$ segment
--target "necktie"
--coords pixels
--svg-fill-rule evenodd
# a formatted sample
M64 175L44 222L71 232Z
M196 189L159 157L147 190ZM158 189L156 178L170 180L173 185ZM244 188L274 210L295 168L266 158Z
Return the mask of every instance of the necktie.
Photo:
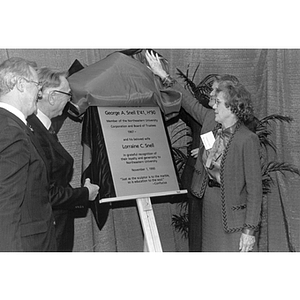
M58 140L57 134L56 133L52 125L51 125L48 131L49 131L50 134L57 140Z

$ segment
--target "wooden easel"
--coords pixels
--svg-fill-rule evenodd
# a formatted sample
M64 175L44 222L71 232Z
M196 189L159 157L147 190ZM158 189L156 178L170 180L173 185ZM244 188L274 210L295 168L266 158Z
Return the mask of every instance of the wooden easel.
M140 198L136 199L138 209L140 218L141 221L144 234L144 252L162 252L162 248L156 223L152 207L151 199L148 197L144 198Z
M187 190L177 190L179 191L164 192L158 193L154 193L147 195L125 196L123 197L107 198L99 200L100 203L109 202L129 200L136 199L139 214L142 225L144 236L144 252L163 252L162 248L157 227L150 197L159 196L163 196L170 195L187 193Z

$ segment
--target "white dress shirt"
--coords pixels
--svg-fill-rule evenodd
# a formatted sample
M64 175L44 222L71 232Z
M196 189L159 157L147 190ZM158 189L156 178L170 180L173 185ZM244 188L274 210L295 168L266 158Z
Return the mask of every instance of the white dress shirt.
M37 113L36 115L42 123L46 128L48 131L51 125L51 121L48 116L46 116L43 112L38 109L37 108Z

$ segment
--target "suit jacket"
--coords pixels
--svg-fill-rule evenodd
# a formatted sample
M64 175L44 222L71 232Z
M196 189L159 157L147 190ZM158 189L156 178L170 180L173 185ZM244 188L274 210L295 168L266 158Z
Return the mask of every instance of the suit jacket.
M56 134L51 134L45 127L37 117L37 116L33 114L26 119L34 130L34 134L37 138L45 153L49 167L50 187L50 199L53 209L56 226L56 232L58 251L72 251L74 240L74 215L73 213L75 208L83 208L85 212L87 211L89 194L87 187L74 188L69 184L72 179L73 173L73 167L74 161L71 155L63 147L58 140Z
M52 133L51 135L49 132L37 117L33 114L27 118L28 123L33 129L35 135L44 151L49 166L50 188L50 198L54 210L60 209L69 210L75 209L77 207L84 207L88 205L88 199L89 195L87 187L72 188L70 184L73 174L73 168L74 160L70 154L65 149Z
M41 150L32 133L28 127L16 116L3 108L0 108L0 213L0 251L56 251L56 246L55 231L51 205L49 199L49 184L46 167Z
M262 174L260 158L260 148L259 139L257 135L249 130L246 126L241 125L237 131L235 132L230 144L225 151L222 159L220 172L221 176L221 194L222 216L223 227L226 232L230 232L241 231L244 227L253 230L257 229L260 219L260 215L262 199ZM216 125L214 111L210 109L205 108L182 87L177 83L172 87L178 90L183 94L182 101L183 108L197 121L202 125L201 134L213 131ZM204 147L200 139L199 151L195 166L190 190L192 194L199 198L203 198L208 180L208 175L203 165L202 158Z

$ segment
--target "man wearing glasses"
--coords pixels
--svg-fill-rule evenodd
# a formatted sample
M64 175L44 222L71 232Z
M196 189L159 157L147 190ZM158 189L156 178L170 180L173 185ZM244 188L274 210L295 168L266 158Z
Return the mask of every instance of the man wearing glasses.
M43 151L27 124L26 118L37 110L37 101L40 90L35 63L19 58L12 58L3 62L0 66L0 179L0 251L56 251L56 243L54 221L51 204L49 200L49 183L47 173L46 159L43 155Z
M52 204L55 221L56 235L57 245L58 251L72 251L74 240L74 209L77 207L87 207L89 199L91 201L95 199L98 193L99 186L91 183L87 178L83 187L75 188L71 187L70 182L72 180L74 159L72 157L59 142L56 133L54 132L51 120L56 117L62 115L65 106L71 98L69 83L66 78L67 74L63 72L55 72L48 68L43 68L38 71L39 80L42 85L40 96L37 106L37 113L30 116L27 120L33 129L34 134L38 139L45 153L50 169L50 199Z

